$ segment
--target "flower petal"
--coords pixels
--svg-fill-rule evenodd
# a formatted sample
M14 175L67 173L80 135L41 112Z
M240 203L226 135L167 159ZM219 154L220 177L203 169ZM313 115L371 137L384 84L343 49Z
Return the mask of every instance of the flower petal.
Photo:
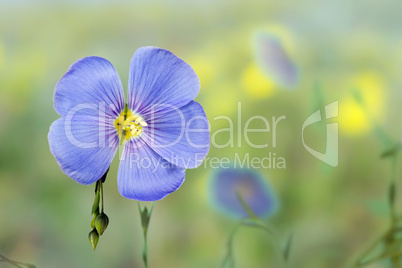
M178 189L184 181L185 177L185 169L171 164L166 161L161 157L140 139L136 139L126 143L122 155L118 173L118 186L120 194L127 198L142 201L154 201L159 200Z
M48 136L50 151L55 157L63 172L68 176L79 183L84 184L90 184L100 179L109 167L119 145L119 139L116 130L107 121L105 117L100 119L96 116L84 115L78 113L72 116L63 117L57 120L51 125Z
M271 79L276 83L286 88L292 88L296 86L298 82L299 78L298 70L296 66L288 54L278 37L268 33L262 32L256 34L256 45L255 43L257 58L262 69L266 74Z
M142 137L151 148L166 160L178 166L186 168L194 168L199 166L208 153L210 146L210 141L209 122L201 105L193 101L179 109L169 109L155 114L154 118L150 117L145 119L148 125L144 130Z
M245 218L250 217L242 205L238 195L240 195L253 212L260 218L265 218L275 213L278 208L278 203L276 197L263 176L255 170L243 169L229 168L231 169L219 169L213 173L210 182L210 187L209 192L212 203L217 210L234 218Z
M112 64L106 59L99 57L87 57L77 61L70 67L68 71L60 80L56 85L54 97L54 109L62 116L64 116L77 105L82 104L92 104L107 106L106 112L113 117L117 117L124 108L124 95L120 79Z
M128 98L128 107L132 110L142 115L146 114L153 104L167 104L179 108L187 104L197 96L200 89L200 84L199 79L192 67L169 51L163 49L152 47L143 47L136 51L131 61L129 77Z

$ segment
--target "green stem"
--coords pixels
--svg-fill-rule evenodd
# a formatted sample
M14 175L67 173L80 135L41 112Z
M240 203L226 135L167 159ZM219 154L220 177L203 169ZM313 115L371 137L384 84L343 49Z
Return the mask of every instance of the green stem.
M104 183L100 182L100 187L101 203L102 208L101 206L101 212L104 212L104 201L103 188L103 184Z
M240 222L236 224L236 225L231 232L228 239L227 244L227 252L222 262L221 268L234 268L233 248L233 240L234 236L237 231L242 225L244 223Z
M391 184L393 188L394 190L395 192L396 190L397 173L398 161L398 153L396 153L392 159L391 183ZM391 207L391 212L392 228L393 230L398 223L397 218L397 214L395 210L395 201L394 199L390 205ZM400 256L396 255L392 257L392 261L396 268L397 267L401 267ZM395 236L392 236L389 242L390 243L392 244L395 240ZM395 199L396 193L393 193L394 197Z
M378 239L366 250L356 260L351 267L361 267L378 261L382 259L388 258L392 258L392 261L395 267L401 267L400 259L399 254L388 254L384 253L380 255L380 256L364 262L364 258L377 246L382 242L385 242L385 244L392 244L395 240L394 233L397 228L399 217L396 212L395 208L396 188L397 176L398 156L398 152L393 152L391 172L391 180L390 189L388 194L390 209L391 225L387 232ZM383 147L388 148L393 144L395 144L393 141L374 119L371 114L367 109L367 106L362 103L362 107L364 108L366 114L373 123L374 127L373 131L377 136L382 143L383 143Z
M278 241L280 241L279 237L275 231L268 225L263 223L260 219L252 219L252 224L253 224L261 229L266 231L268 234L272 236L274 241L273 245L277 253L277 255L280 255L280 259L282 263L282 266L287 266L287 262L285 258L285 255L283 254L281 246L278 243ZM247 223L245 224L249 224L251 223Z
M393 191L396 191L397 175L398 159L398 153L396 153L392 158L392 162L391 181L391 185L392 183L395 190ZM393 223L396 223L397 221L397 214L395 210L395 200L392 200L394 201L390 204L391 208L391 219ZM394 194L394 199L396 195L396 192Z
M358 267L360 267L367 266L367 265L375 263L382 260L387 259L393 257L391 258L402 256L402 251L398 251L396 252L389 253L387 254L383 254L377 257L372 259L365 262L361 262ZM401 266L396 266L394 267L398 268Z
M388 148L393 142L392 140L384 130L378 123L377 120L375 120L365 104L366 103L361 103L361 107L363 108L365 113L369 120L369 121L373 123L373 131L382 143L384 148Z
M142 256L145 268L148 268L148 261L147 244L147 230L144 229L144 238L143 251Z
M371 252L376 246L386 238L388 237L391 232L392 229L386 232L377 239L361 254L359 256L353 263L350 267L350 268L361 267L363 263L363 260L367 254ZM371 263L371 261L369 261L365 263Z
M391 138L389 138L388 134L384 131L372 117L369 117L373 123L374 125L373 130L374 132L383 144L383 147L386 148L390 147L393 143Z
M147 238L148 228L150 220L155 203L153 201L151 207L149 211L148 211L145 207L143 211L141 211L139 203L138 204L141 217L142 226L143 230L144 241L142 255L143 260L145 268L148 268L148 245Z
M280 240L277 234L268 225L264 224L261 220L257 219L243 219L236 225L230 234L227 243L227 252L224 259L223 260L221 267L230 268L234 268L234 264L233 251L233 240L235 235L240 228L240 227L244 226L248 227L253 226L265 231L274 238L275 242L273 244L277 253L277 255L281 255L280 259L282 260L282 265L286 267L286 261L284 256L280 247L276 242Z
M391 225L387 232L384 233L379 239L375 240L373 244L364 251L356 260L351 267L362 267L373 263L386 258L392 258L392 261L396 268L401 266L400 258L398 254L383 254L378 257L369 260L364 262L363 259L377 246L384 241L387 243L392 244L395 239L392 235L397 228L399 218L397 214L395 209L394 200L390 202L390 207ZM398 154L396 154L392 157L391 178L391 186L393 183L396 189L397 176L398 158Z
M21 266L16 262L10 259L9 259L3 255L1 253L0 256L3 259L0 259L0 262L6 262L16 267L23 268L22 266Z

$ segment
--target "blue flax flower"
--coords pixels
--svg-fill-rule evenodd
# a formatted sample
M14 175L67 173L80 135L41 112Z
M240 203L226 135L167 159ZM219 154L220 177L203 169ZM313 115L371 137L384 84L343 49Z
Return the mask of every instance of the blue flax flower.
M98 181L108 169L120 144L124 145L118 172L118 190L124 197L143 201L153 201L161 199L179 188L185 179L185 168L197 168L206 156L210 147L209 126L203 107L192 100L199 94L200 84L198 77L189 65L169 51L153 47L143 47L136 51L131 61L130 66L127 104L125 104L124 95L120 79L112 64L102 57L87 57L76 61L56 85L54 96L54 108L61 117L52 124L48 136L50 150L65 174L79 183L87 185Z
M260 218L265 218L276 212L277 208L277 200L267 183L265 179L261 174L254 170L246 169L219 169L212 174L209 191L211 202L216 209L224 214L236 219L246 218L249 216L238 197L240 195L253 212Z
M281 86L288 88L293 88L297 85L299 78L298 70L296 66L289 56L282 43L280 39L275 35L269 33L263 32L259 32L255 34L255 47L257 59L260 66L266 75L276 83Z

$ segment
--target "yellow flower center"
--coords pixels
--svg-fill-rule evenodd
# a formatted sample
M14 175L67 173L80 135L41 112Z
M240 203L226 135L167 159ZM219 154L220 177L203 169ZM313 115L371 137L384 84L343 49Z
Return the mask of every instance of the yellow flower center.
M142 117L138 115L134 114L126 108L119 116L115 121L114 123L120 139L122 144L125 140L129 140L133 138L140 137L143 131L144 131L143 127L145 127L148 125Z

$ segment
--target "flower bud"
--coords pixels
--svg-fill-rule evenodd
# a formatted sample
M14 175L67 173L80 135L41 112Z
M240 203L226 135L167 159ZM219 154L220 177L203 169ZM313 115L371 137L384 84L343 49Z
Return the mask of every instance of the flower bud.
M140 211L141 219L141 223L143 228L147 228L149 224L150 219L150 215L149 215L147 207L145 207L141 212L141 208Z
M91 220L91 225L90 225L92 229L95 228L95 220L98 214L95 214L93 217L92 222Z
M109 218L108 217L105 213L101 212L102 213L98 215L95 220L95 227L97 231L100 235L102 235L104 231L105 231L107 227L109 222Z
M94 229L89 233L88 239L89 238L90 243L94 251L96 248L97 244L99 240L99 236L97 231L98 230Z
M99 214L99 210L100 196L100 191L98 190L95 195L95 197L91 212L93 214Z

